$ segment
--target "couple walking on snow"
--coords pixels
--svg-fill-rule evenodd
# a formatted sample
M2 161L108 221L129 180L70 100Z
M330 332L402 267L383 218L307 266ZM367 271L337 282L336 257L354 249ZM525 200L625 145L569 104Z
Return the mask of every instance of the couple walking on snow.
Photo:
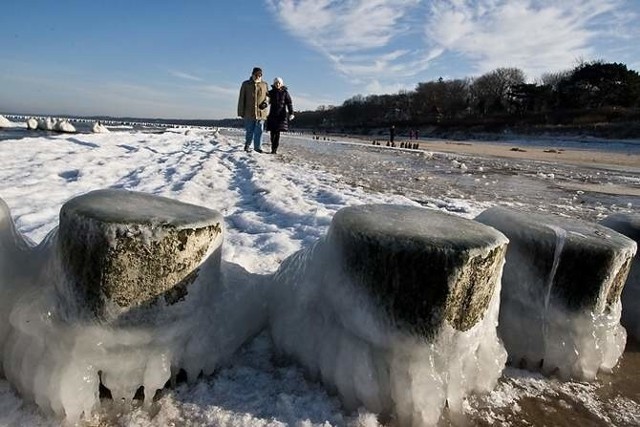
M252 140L254 152L262 153L261 143L265 119L266 121L266 130L270 132L271 148L271 154L277 154L281 132L288 130L289 121L294 119L292 100L282 78L276 77L269 91L267 84L262 79L262 70L258 67L254 67L250 78L242 83L238 102L238 116L243 117L246 134L244 150L250 153ZM266 109L270 106L268 114Z

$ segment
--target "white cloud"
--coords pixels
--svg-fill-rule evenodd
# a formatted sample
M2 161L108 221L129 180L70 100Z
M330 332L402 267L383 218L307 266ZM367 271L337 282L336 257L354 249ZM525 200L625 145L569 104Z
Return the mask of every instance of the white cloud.
M231 88L232 87L226 87L214 85L209 84L201 87L202 91L211 94L224 97L228 97L230 96L237 97L239 93L239 86Z
M442 49L437 48L430 51L415 51L397 50L375 56L361 55L328 55L334 64L334 67L345 75L355 78L356 82L369 81L382 78L396 80L402 80L414 76L428 67L431 60L437 57L442 53Z
M416 75L423 77L438 58L439 74L443 72L442 66L454 63L463 68L443 70L455 76L469 76L501 67L519 67L532 79L543 73L563 70L574 66L578 59L594 59L621 60L638 57L638 48L631 42L638 33L632 2L638 0L265 0L277 19L293 35L303 40L326 57L335 69L361 90L372 92L379 88L393 88L416 84ZM620 45L623 53L613 59Z
M194 81L203 81L203 79L201 78L188 73L180 72L182 71L169 70L169 74L175 77L176 77L187 80Z
M409 29L403 21L406 11L417 4L419 0L353 0L343 1L321 0L268 0L268 3L280 21L294 34L304 39L311 44L333 54L359 51L376 48L385 47L391 39Z
M363 85L369 84L374 79L386 78L399 79L413 76L427 67L432 53L419 49L394 46L398 40L411 35L416 30L411 23L415 16L414 12L421 0L267 0L267 3L283 26L294 35L302 39L330 59L335 69L354 82Z
M431 3L426 25L426 39L429 44L446 52L461 54L473 64L475 73L506 66L519 67L532 77L545 72L561 70L574 65L577 58L590 58L598 53L594 45L598 38L613 34L613 29L623 22L617 12L623 6L624 0L466 0L445 0Z
M414 89L415 84L410 87L402 83L398 83L386 84L374 79L367 83L365 87L365 94L388 94L397 93L404 90L407 91Z
M338 102L327 98L318 98L306 93L291 93L294 109L296 111L304 111L315 110L321 105L327 106L332 105L337 105L342 103L342 101Z

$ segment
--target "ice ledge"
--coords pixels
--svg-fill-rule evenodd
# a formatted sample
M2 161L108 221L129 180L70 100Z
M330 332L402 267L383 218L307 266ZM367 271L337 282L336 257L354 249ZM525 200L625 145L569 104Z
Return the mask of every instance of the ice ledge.
M622 324L626 328L628 333L640 341L640 252L636 252L621 298L622 302ZM609 216L601 221L600 224L610 228L630 238L640 245L640 214L622 213L618 213Z

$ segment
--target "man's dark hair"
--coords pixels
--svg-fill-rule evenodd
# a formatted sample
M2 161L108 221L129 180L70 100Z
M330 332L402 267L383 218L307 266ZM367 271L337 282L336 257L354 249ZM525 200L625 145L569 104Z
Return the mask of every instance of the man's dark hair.
M259 72L260 73L262 73L262 69L258 67L254 67L252 73L252 75L254 75Z

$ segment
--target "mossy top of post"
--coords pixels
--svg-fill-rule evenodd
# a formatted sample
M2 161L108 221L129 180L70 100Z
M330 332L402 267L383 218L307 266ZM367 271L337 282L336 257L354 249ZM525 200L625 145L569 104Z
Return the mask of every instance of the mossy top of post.
M74 198L65 203L61 210L61 217L67 212L73 212L83 217L106 223L125 224L156 224L169 225L179 229L184 227L197 228L222 222L222 216L216 211L200 206L182 202L167 198L144 193L118 189L103 189L93 191Z

